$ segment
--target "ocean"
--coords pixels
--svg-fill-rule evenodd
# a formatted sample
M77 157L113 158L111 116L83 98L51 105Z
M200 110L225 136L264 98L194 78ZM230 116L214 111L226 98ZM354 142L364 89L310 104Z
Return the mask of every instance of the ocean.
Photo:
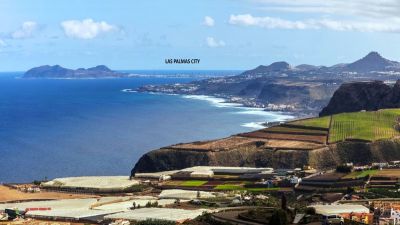
M288 114L273 112L266 112L259 109L241 107L236 104L224 103L223 99L206 96L189 96L140 93L123 91L147 84L183 83L209 76L231 75L232 71L208 71L198 72L182 71L178 72L160 71L130 71L141 76L133 78L113 79L24 79L18 78L23 73L0 73L0 182L29 182L36 180L70 176L111 175L128 175L136 162L142 154L160 147L176 143L213 139L261 128L260 122L283 120L293 118ZM173 76L178 73L181 77Z

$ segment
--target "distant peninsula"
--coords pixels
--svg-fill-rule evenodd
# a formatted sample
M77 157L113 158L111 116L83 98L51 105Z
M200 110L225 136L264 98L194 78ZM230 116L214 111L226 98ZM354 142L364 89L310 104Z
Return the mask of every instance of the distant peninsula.
M23 78L57 78L61 79L72 78L115 78L128 77L128 74L111 70L107 66L103 65L99 65L88 69L82 68L76 69L76 70L65 68L59 65L49 66L51 65L45 65L43 66L35 67L31 69L24 73Z
M268 65L261 65L234 76L215 77L208 79L196 80L188 83L184 83L155 85L147 85L137 88L137 91L142 92L193 95L204 95L213 96L226 99L227 102L239 103L245 106L262 108L269 111L285 111L294 113L300 116L313 116L318 114L324 106L326 106L335 91L344 83L374 80L380 80L386 82L395 82L399 79L400 71L400 62L389 60L381 56L378 52L372 51L365 56L353 62L337 64L332 66L320 66L305 64L293 66L286 62L282 61L274 62Z

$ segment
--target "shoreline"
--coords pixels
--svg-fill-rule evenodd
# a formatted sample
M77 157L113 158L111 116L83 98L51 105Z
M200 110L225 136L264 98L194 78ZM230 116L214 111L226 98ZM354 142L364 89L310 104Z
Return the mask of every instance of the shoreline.
M130 93L145 93L155 95L163 95L178 96L185 99L204 101L208 102L212 106L220 108L229 108L241 110L235 113L241 114L254 115L266 117L270 117L262 121L252 121L240 124L240 126L255 129L255 130L260 129L267 128L266 124L272 123L273 124L282 122L286 122L292 120L302 118L301 114L292 111L278 110L269 110L265 108L255 105L248 105L238 101L232 101L232 99L227 97L207 95L183 94L172 93L141 91L134 89L127 88L120 91Z

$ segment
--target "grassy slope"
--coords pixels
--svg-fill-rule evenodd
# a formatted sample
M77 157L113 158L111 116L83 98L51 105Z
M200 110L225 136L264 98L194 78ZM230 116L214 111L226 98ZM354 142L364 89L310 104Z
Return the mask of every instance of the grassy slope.
M342 178L359 178L366 177L367 175L371 176L377 174L378 172L378 170L374 169L370 169L372 170L355 171L352 172L348 174L344 177Z
M290 124L297 125L307 126L314 127L329 128L330 118L329 116L324 116L326 117L321 117L308 119L295 121L290 123Z
M344 113L333 115L330 130L329 142L336 142L350 138L355 139L361 139L371 141L381 139L390 138L400 134L395 128L397 119L400 115L400 109L386 109L382 110L369 112L362 112ZM329 128L330 116L322 117L296 121L295 121L290 124L309 126Z

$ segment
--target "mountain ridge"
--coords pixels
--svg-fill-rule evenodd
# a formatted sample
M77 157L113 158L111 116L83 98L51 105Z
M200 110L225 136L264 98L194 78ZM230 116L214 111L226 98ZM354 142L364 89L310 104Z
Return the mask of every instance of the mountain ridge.
M325 71L346 72L352 72L367 73L379 71L389 71L391 70L400 71L400 62L389 60L383 57L376 51L372 51L363 57L353 62L349 63L340 63L330 66L317 66L309 64L302 64L295 66L291 66L289 63L282 61L275 62L268 65L260 65L253 69L248 70L244 72L240 75L257 74L269 72L280 72L298 69L302 71L319 70Z

